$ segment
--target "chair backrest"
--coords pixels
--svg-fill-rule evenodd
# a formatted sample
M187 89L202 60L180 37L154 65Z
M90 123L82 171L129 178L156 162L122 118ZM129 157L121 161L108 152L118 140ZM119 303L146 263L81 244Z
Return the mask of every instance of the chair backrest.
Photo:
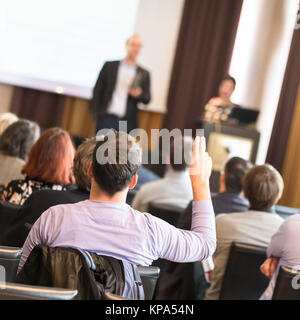
M178 221L179 217L183 211L183 209L177 207L167 206L158 206L154 204L150 203L148 207L148 208L147 212L154 216L155 216L169 223L174 226L176 226Z
M4 267L5 273L5 281L10 282L14 282L16 277L17 270L19 262L22 252L22 248L8 247L4 246L0 246L0 266Z
M220 300L257 300L268 286L269 280L260 271L260 266L267 258L265 247L257 246L249 244L233 242L231 247L220 293Z
M298 270L290 268L283 266L281 266L277 277L273 295L272 300L300 300L300 270Z
M16 205L8 202L6 201L0 200L0 233L3 233L6 229L6 228L10 226L13 221L14 221L18 214L18 211L21 206Z
M299 214L300 213L300 209L298 208L287 207L287 206L276 205L275 208L275 212L284 219L285 219L295 214Z
M7 283L1 286L0 287L0 300L71 300L75 298L77 294L77 290L69 289L53 288L27 285L11 283Z
M137 268L140 275L144 290L145 300L153 300L157 284L158 279L160 274L160 268L151 266L152 267L144 267L140 266Z
M125 298L124 297L114 294L113 294L109 292L105 291L103 295L103 300L115 300L113 301L118 300L131 300L133 299Z

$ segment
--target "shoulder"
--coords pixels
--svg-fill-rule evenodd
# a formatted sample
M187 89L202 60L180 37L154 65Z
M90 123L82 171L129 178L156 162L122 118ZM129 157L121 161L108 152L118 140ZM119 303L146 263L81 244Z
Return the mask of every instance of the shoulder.
M150 75L150 72L146 69L140 65L137 66L137 67L139 71L139 72L143 73L148 76Z

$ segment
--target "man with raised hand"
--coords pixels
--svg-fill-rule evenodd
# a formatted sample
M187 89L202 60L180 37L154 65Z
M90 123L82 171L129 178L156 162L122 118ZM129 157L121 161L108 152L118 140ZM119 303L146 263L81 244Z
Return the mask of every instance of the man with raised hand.
M132 137L123 132L115 132L115 138L99 141L96 146L88 173L91 179L90 199L73 204L65 204L52 207L45 211L33 226L25 242L18 270L19 273L33 248L38 245L53 247L70 247L93 252L99 255L109 256L138 265L147 266L151 265L153 261L159 258L170 260L176 262L190 262L203 260L212 255L216 247L216 236L214 212L211 201L209 186L209 179L211 172L212 162L205 150L205 138L196 137L193 146L193 158L190 168L190 175L194 196L192 224L190 231L178 229L164 221L147 213L142 213L131 208L126 202L128 190L134 188L137 181L137 172L141 162L140 148ZM104 163L98 159L102 156L98 151L105 150L109 152L113 148L116 158L114 162ZM127 154L127 163L120 163L120 151L124 153L124 149Z

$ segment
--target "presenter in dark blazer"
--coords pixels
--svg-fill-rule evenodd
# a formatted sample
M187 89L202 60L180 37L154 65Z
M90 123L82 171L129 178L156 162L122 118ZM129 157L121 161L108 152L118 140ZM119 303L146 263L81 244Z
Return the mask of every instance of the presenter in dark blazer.
M137 128L137 106L139 102L146 104L150 103L150 75L148 71L137 65L137 58L142 46L141 40L138 35L132 35L126 42L127 55L122 61L109 61L104 64L93 91L93 97L91 103L92 112L97 125L97 130L108 128L113 128L119 131L119 120L127 120L127 131Z

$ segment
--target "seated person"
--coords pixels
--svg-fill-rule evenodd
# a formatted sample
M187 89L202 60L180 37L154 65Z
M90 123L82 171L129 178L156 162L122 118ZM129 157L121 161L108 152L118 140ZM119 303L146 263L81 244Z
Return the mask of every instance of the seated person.
M240 213L221 214L216 217L217 243L217 248L213 258L215 267L213 271L211 284L206 293L205 299L210 300L215 300L219 298L223 278L231 246L233 241L247 243L260 246L268 246L272 236L281 224L283 220L280 216L273 212L272 208L278 202L282 195L283 189L283 181L278 171L269 165L255 166L248 171L243 180L243 188L245 196L250 201L250 207L249 211Z
M229 76L224 77L221 82L218 91L218 97L214 97L210 99L209 104L211 104L217 106L227 106L234 105L232 101L231 102L231 97L235 89L236 85L236 80L232 77L228 75Z
M19 209L17 218L7 228L6 232L0 235L0 244L2 245L18 247L22 247L30 230L30 225L33 225L43 212L55 205L69 203L75 203L89 198L90 184L91 184L90 179L88 176L88 170L96 144L96 138L91 138L82 143L78 148L74 160L74 166L73 170L76 183L77 189L64 191L51 190L45 189L31 194L29 198L25 201L24 205Z
M93 161L89 168L88 173L91 179L90 199L73 204L63 204L52 207L45 211L35 223L26 239L17 272L21 270L34 246L42 245L52 247L70 247L86 250L101 255L109 256L138 265L147 266L151 265L152 261L161 258L182 262L196 261L205 259L214 252L216 244L214 215L210 197L209 182L212 164L211 159L205 151L205 139L197 137L194 142L193 155L194 160L190 166L194 200L193 207L193 218L191 231L185 231L177 229L166 222L147 213L138 212L125 203L128 190L134 188L137 181L137 174L141 161L141 150L132 137L123 132L116 132L109 130L115 135L103 136L97 144L93 154Z
M10 125L19 120L18 118L19 117L14 114L10 112L2 112L4 113L0 113L0 137L3 133Z
M190 183L188 168L188 163L191 159L185 159L184 153L186 152L186 158L188 158L189 151L192 149L192 140L191 137L179 138L177 142L176 138L170 143L170 156L167 162L169 162L169 169L162 179L143 185L137 193L132 202L132 207L137 210L142 212L146 212L150 203L157 205L170 206L183 210L192 199L193 198L191 182ZM180 154L183 161L179 164L177 163L175 155L177 155Z
M292 268L300 269L300 232L299 234L300 226L300 214L295 214L284 221L272 238L267 250L267 254L268 258L265 262L261 267L261 272L271 279L269 285L263 294L260 299L263 300L271 300L272 298L279 270L281 265Z
M220 182L219 193L211 197L214 209L215 214L241 212L248 211L249 207L249 203L242 193L242 183L244 176L251 165L248 161L238 157L233 157L226 163L224 172L220 176ZM185 219L184 217L183 221L188 225L190 225L191 216L192 208L192 204L191 202L184 212Z
M16 179L21 179L25 177L21 172L27 158L29 150L36 141L40 134L40 130L39 126L35 123L28 120L19 120L10 125L3 133L0 137L0 185L5 185L9 182Z
M44 131L32 147L29 153L28 159L26 163L23 167L22 172L25 176L25 179L14 180L8 183L4 188L2 192L1 199L19 205L23 205L32 192L43 189L64 190L75 187L70 184L74 184L74 177L72 171L75 150L70 137L68 133L60 128L56 127Z
M219 92L218 97L214 97L210 99L204 110L203 120L209 122L217 122L224 121L228 120L228 117L231 112L232 108L235 104L231 101L231 97L235 89L236 83L235 79L229 75L224 77L219 87ZM228 107L226 108L219 108L221 107Z

